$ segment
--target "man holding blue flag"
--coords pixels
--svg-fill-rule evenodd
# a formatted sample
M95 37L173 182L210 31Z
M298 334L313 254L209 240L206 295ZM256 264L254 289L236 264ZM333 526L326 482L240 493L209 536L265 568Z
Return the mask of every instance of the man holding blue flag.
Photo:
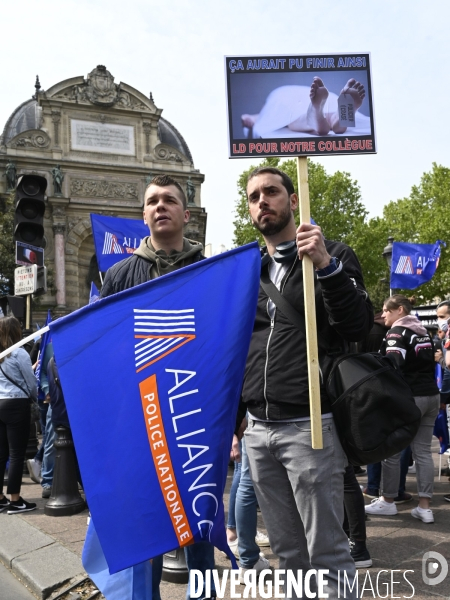
M262 259L261 282L255 323L248 356L237 427L248 410L248 426L244 434L251 474L273 551L280 559L280 568L305 574L309 569L327 570L326 582L317 581L317 588L334 600L340 597L355 598L356 589L344 594L343 572L352 585L356 573L347 537L343 530L344 474L347 461L337 434L325 385L333 363L333 356L345 353L348 342L361 340L368 334L373 322L372 305L365 290L358 258L348 246L324 239L320 227L305 222L296 228L293 214L299 204L292 182L286 174L274 168L263 167L251 172L247 185L248 205L253 224L263 235L267 248ZM306 343L305 333L296 324L295 312L301 318L304 314L302 259L307 254L316 267L315 290L321 383L320 387L322 419L323 449L312 449ZM251 568L241 564L240 579L245 581ZM303 589L308 597L313 597L304 586L313 584L305 577ZM265 568L259 561L252 567L257 572Z
M161 175L153 178L147 187L144 196L143 218L152 235L144 238L139 247L129 259L121 261L108 270L100 294L101 298L117 293L194 263L203 259L201 244L183 237L184 226L189 220L186 197L182 188L174 179L167 175ZM200 570L204 574L206 570L214 568L214 548L211 543L204 541L185 547L185 552L188 568ZM159 587L162 570L162 555L153 559L152 568L152 584L153 600L160 600ZM186 596L189 598L189 588Z

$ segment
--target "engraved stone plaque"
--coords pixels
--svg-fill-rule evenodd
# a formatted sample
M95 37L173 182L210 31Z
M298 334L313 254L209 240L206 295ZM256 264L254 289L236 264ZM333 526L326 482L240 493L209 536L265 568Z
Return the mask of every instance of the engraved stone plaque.
M90 121L86 121L71 119L71 147L73 150L97 152L128 155L135 155L135 150L134 129L132 126L120 125Z

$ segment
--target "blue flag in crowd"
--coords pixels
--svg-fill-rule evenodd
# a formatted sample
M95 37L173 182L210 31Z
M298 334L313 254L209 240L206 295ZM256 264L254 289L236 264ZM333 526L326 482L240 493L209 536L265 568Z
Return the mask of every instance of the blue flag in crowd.
M45 400L45 394L41 388L42 363L44 359L46 347L51 340L51 333L49 329L42 337L41 340L39 352L38 363L35 370L35 376L37 380L38 386L38 400ZM49 309L47 316L45 326L48 326L52 320L51 314Z
M443 370L440 364L441 363L436 363L435 370L435 378L438 389L441 391L443 380Z
M439 454L443 454L449 447L449 434L446 409L440 409L435 421L433 435L439 439L440 447Z
M97 260L100 271L104 271L133 253L140 243L143 238L149 235L149 228L143 221L114 217L97 215L92 213L90 214Z
M415 244L400 242L393 242L390 288L413 289L431 280L438 266L440 254L440 246L443 242L439 240L434 244Z
M89 299L89 304L91 304L99 299L100 295L100 293L97 287L94 282L91 282L90 294Z
M107 600L151 600L152 596L152 569L151 562L147 561L113 574L110 574L108 568L98 537L91 518L89 523L82 555L82 560L83 566L95 584Z
M255 243L213 257L94 303L51 324L54 350L68 411L87 498L97 533L111 573L115 572L194 541L207 540L228 553L222 499L245 364L255 316L260 274L260 252Z

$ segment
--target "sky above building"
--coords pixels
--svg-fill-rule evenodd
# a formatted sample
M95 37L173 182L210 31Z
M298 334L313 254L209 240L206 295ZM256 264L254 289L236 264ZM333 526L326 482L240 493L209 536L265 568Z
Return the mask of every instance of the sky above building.
M206 240L216 251L221 243L231 248L238 175L259 159L228 159L224 55L259 55L344 54L371 53L373 94L378 154L362 156L333 156L317 159L330 174L337 170L348 171L361 187L362 198L371 216L381 215L385 203L409 195L412 186L419 183L422 173L431 169L433 161L449 167L448 117L450 44L449 33L450 2L443 0L367 0L358 4L349 0L310 2L302 0L253 0L218 3L205 0L158 2L154 0L66 0L62 3L51 0L18 0L2 4L2 65L0 83L0 129L16 107L34 93L35 75L39 74L42 88L47 89L62 80L87 74L98 64L104 64L118 83L122 81L149 95L151 90L157 106L163 108L163 115L181 132L191 151L195 165L206 177L202 190L202 203L208 213Z

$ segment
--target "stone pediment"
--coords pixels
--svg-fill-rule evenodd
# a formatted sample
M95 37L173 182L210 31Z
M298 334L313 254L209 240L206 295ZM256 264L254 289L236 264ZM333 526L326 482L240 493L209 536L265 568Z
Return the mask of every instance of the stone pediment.
M47 150L50 146L51 140L48 134L44 130L32 129L19 134L14 137L8 142L7 147L14 148L40 149Z
M46 98L80 104L94 105L106 108L111 107L155 113L162 112L157 109L152 100L144 96L141 92L126 84L122 83L116 84L112 75L104 66L98 65L85 79L81 77L72 78L59 83L45 92Z
M154 152L155 156L158 161L165 161L170 162L176 164L186 164L190 166L191 162L185 155L178 152L170 145L161 143L155 147Z

